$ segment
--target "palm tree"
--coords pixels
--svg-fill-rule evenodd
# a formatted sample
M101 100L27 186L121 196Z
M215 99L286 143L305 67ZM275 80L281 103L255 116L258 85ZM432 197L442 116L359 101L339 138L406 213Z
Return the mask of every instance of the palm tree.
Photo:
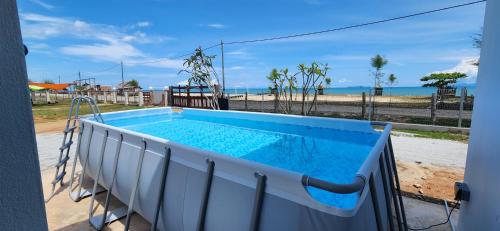
M397 78L394 74L390 74L388 77L388 80L387 85L391 86L390 87L389 92L390 92L389 94L389 98L390 102L389 103L389 108L392 100L392 87L396 84Z
M378 54L371 58L371 66L376 69L375 70L373 73L374 79L375 77L374 86L374 87L377 92L377 88L381 88L382 82L382 78L384 75L385 74L381 72L383 68L388 62L389 61L382 56Z

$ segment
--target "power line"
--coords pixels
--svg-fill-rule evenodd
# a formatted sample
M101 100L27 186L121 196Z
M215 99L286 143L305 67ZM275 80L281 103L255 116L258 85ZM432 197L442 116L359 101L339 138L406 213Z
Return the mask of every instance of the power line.
M187 53L180 55L168 58L161 58L159 59L142 62L129 62L129 64L133 64L135 65L140 64L144 64L157 63L166 60L178 59L181 58L194 54L194 52L190 52L188 53ZM219 43L210 46L206 48L203 48L202 51L205 51L216 47L222 45Z
M288 35L273 37L259 39L236 41L224 43L227 45L236 44L252 43L268 41L286 39L307 36L325 33L343 30L377 24L409 18L433 13L452 9L467 6L485 2L487 1L485 0L476 1L447 7L426 11L412 14L403 16L396 17L375 21L365 23L357 24L341 27L329 29L319 31L302 33L298 34Z

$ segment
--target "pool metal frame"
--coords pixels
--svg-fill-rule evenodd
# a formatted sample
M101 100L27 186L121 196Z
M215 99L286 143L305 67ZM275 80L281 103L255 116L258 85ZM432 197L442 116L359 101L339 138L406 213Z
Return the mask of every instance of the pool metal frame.
M164 156L162 165L160 186L154 212L154 218L150 221L152 225L151 230L156 230L164 195L165 186L171 155L171 146L176 144L173 142L120 128L114 127L94 121L90 118L81 118L77 152L74 162L73 168L75 168L77 160L81 150L80 144L85 130L90 129L90 134L82 170L81 176L85 175L88 166L92 140L95 132L95 127L100 127L104 129L104 138L100 148L97 175L87 174L95 180L89 210L89 222L96 230L101 230L105 224L126 216L125 230L128 230L132 213L134 213L134 203L137 199L137 192L145 153L148 147L148 140L164 143ZM353 182L349 184L336 184L305 175L301 177L301 182L304 187L313 187L335 193L343 194L358 193L360 197L357 204L363 203L361 196L365 190L369 190L376 222L377 230L383 230L382 213L378 198L378 193L374 176L377 166L380 171L383 185L384 206L387 213L389 229L395 231L395 225L393 219L393 211L396 215L398 230L408 230L395 159L390 136L392 125L388 123L378 122L371 122L370 125L384 128L381 135L359 170ZM124 135L138 136L143 137L139 160L137 164L130 198L127 208L119 208L112 211L108 211L114 184L116 184L117 171ZM108 189L104 209L104 214L93 216L93 206L99 183L108 136L111 130L117 131L119 135L118 144L115 150L111 183L102 187ZM267 176L257 170L254 175L257 180L255 190L249 230L259 230L259 227L267 181ZM216 162L208 156L206 162L206 172L201 203L197 220L196 230L204 230L208 202L210 195ZM73 183L74 169L70 178ZM202 109L188 109L190 110L205 111ZM83 177L80 177L80 189ZM279 168L278 171L287 171ZM250 112L237 112L241 114Z

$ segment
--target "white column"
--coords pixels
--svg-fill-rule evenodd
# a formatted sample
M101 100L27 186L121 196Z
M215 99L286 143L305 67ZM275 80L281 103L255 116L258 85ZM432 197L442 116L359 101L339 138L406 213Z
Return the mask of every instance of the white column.
M140 91L139 93L138 91L139 99L139 103L138 101L139 105L140 106L144 106L144 96L142 91Z
M50 93L48 89L46 92L46 102L48 103L52 102L50 100Z
M113 104L117 104L117 92L115 91L113 91L112 95L113 93Z
M104 100L104 104L107 104L107 97L108 93L109 92L105 91L103 93Z
M464 181L468 186L471 192L470 196L470 201L462 203L459 220L459 230L500 230L500 108L499 98L500 80L500 21L499 17L500 13L500 1L496 0L489 0L486 4L486 10L484 24L484 29L479 70L475 92L474 109L472 117L472 121L465 172L465 177Z
M169 92L170 91L166 90L162 92L164 93L163 94L165 98L165 107L168 107L168 98Z
M129 105L129 96L127 91L124 91L125 105Z
M47 225L40 170L32 112L29 94L27 89L28 83L25 60L17 7L15 0L1 0L0 5L0 85L2 89L0 100L0 120L2 124L0 128L1 137L0 142L1 151L0 174L0 226L2 230L48 230Z

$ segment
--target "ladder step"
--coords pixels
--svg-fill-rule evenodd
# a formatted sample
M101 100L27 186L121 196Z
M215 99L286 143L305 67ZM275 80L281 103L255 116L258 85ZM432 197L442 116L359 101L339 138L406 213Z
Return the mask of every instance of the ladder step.
M66 172L64 170L62 173L55 178L52 182L52 184L56 184L65 176Z
M73 126L71 127L70 127L64 130L65 134L66 133L70 132L76 129L77 127L78 126Z
M65 164L70 158L71 157L67 156L65 158L61 160L57 165L56 163L56 167L58 168Z
M70 147L73 143L74 142L70 140L70 141L65 144L62 146L60 148L61 151L65 149Z

